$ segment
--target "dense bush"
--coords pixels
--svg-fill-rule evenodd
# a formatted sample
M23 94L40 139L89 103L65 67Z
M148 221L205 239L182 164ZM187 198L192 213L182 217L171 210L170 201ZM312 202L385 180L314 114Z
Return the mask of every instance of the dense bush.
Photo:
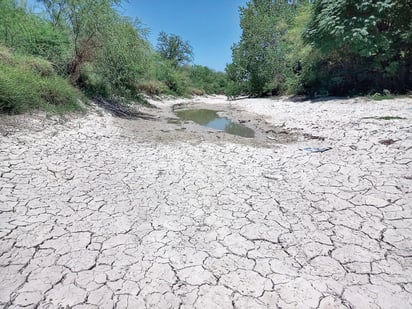
M69 44L67 33L60 29L54 29L52 25L47 21L33 14L28 13L24 7L18 5L15 1L7 0L0 0L0 43L21 53L42 57L52 62L55 68L62 68L65 64L69 56L68 52Z
M304 93L315 96L328 95L349 95L381 92L385 89L397 93L405 93L412 88L412 1L397 1L393 0L379 1L370 0L362 1L349 0L333 1L328 0L302 1L292 1L258 0L251 0L240 10L242 34L240 42L232 47L232 63L227 66L226 72L230 81L226 90L229 95L259 95L279 93L299 94Z
M232 54L233 62L227 66L226 70L228 77L232 82L228 87L227 91L233 92L240 91L239 95L244 93L256 96L277 93L281 90L285 79L285 73L289 68L285 64L287 47L284 43L283 36L288 26L291 22L296 11L287 1L259 0L248 1L245 7L240 8L240 25L242 29L242 35L239 43L232 46Z
M146 79L151 63L153 56L149 44L144 38L144 29L139 28L140 25L138 21L134 21L113 13L111 19L111 28L106 35L106 43L96 52L93 60L82 66L78 81L81 86L85 86L91 92L97 91L99 95L110 96L123 96L127 98L132 98L136 96L139 89L137 85L141 80Z
M311 79L306 80L309 91L313 91L319 88L325 89L331 94L346 94L376 92L386 89L396 92L405 92L412 87L412 23L412 1L375 1L371 0L361 1L347 0L334 2L323 0L319 0L314 3L310 22L304 35L305 41L319 51L320 57L313 65L314 72Z
M166 94L170 94L180 96L187 96L188 94L189 86L190 82L188 76L184 70L180 68L176 68L171 61L163 60L165 61L159 61L156 66L155 71L155 75L158 80L167 86L167 90Z
M187 67L187 69L193 88L198 90L206 94L223 94L227 80L226 79L226 75L223 73L214 71L207 67L198 65L197 65Z
M51 64L46 62L44 59L30 56L13 55L10 51L0 46L0 112L5 113L18 113L33 109L42 109L59 111L74 110L79 109L78 100L81 96L79 92L64 79L58 76L51 69Z
M168 88L163 82L156 80L143 80L139 82L138 82L136 86L137 91L141 93L144 93L150 96L159 96L168 92Z

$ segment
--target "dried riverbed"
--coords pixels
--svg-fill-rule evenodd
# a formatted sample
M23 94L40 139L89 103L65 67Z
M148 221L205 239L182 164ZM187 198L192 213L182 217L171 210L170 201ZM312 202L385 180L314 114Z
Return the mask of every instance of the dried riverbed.
M119 119L96 107L86 115L62 121L59 117L26 116L0 117L0 306L8 308L274 308L411 308L412 302L412 98L373 102L359 99L293 103L287 100L251 99L227 102L222 96L189 100L153 102L158 108L140 110L153 116L145 119ZM255 131L255 138L245 138L206 128L189 121L179 121L173 111L177 103L179 108L205 108L218 111L219 115L245 125Z

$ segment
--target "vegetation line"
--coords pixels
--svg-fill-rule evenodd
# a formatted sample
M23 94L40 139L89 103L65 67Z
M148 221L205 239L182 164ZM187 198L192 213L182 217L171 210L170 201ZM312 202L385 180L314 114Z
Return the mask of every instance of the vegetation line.
M240 11L242 34L239 42L232 47L232 63L228 64L224 73L191 63L194 53L192 46L178 35L160 32L156 48L147 41L147 30L138 20L119 14L120 0L37 0L42 12L34 13L24 0L0 0L0 113L18 113L37 108L55 111L75 110L80 108L78 102L86 96L104 98L109 102L121 98L128 101L142 102L143 94L153 96L165 95L184 96L225 93L228 97L300 94L318 97L330 95L366 95L378 99L388 98L396 94L406 94L412 87L412 2L403 0L374 1L330 0L299 1L277 0L250 0Z

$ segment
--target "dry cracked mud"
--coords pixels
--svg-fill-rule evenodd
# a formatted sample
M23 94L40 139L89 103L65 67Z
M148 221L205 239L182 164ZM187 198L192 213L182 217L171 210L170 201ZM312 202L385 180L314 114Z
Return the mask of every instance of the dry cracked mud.
M14 118L4 117L0 140L0 303L3 308L412 308L412 99L400 99L376 103L359 99L296 103L285 100L255 99L227 102L221 97L195 99L195 103L225 104L234 110L267 122L268 127L285 128L288 139L273 140L274 131L264 130L268 136L254 141L232 137L205 129L194 130L194 124L172 125L160 120L169 113L174 102L157 102L160 121L117 119L99 110L61 123L57 120L23 116L27 126L17 130L9 130ZM324 152L306 151L320 148L332 148ZM401 118L384 120L388 116Z

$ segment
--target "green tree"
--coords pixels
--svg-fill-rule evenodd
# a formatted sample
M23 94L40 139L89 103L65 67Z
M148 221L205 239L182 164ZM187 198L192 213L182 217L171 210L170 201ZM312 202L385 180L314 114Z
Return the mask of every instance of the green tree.
M163 31L159 34L157 46L157 50L163 58L170 61L174 67L177 67L192 61L193 57L193 49L191 45L190 45L188 41L184 41L180 36L173 34L167 34Z
M22 53L29 54L37 56L41 56L51 61L57 66L61 64L68 48L69 42L65 33L54 29L48 22L37 16L27 11L24 1L4 0L0 0L0 43L1 43Z
M285 72L285 80L286 92L289 94L303 94L305 91L305 87L302 77L307 75L307 72L311 70L311 65L316 58L317 60L317 55L309 44L305 44L302 35L306 29L310 19L311 13L311 7L310 2L305 2L301 1L297 7L296 15L289 25L287 30L282 37L282 40L286 48L285 65L286 69Z
M202 91L207 94L211 94L224 93L224 89L226 84L226 78L225 74L221 72L217 72L205 66L198 65L194 65L188 68L189 77L191 81L193 87L198 89Z
M106 43L111 27L112 19L114 10L113 6L118 5L122 0L102 0L98 1L92 0L37 0L44 5L49 19L56 29L63 29L69 32L69 36L72 48L71 53L71 58L67 65L67 72L70 76L73 83L77 83L80 76L81 68L86 64L92 62L96 58L96 54Z
M280 90L285 79L285 74L286 68L285 63L286 47L282 38L292 20L295 13L295 5L289 5L287 1L263 0L252 0L247 3L245 7L240 8L240 25L242 30L242 34L240 42L232 47L232 55L233 63L228 66L226 70L232 85L238 90L245 91L250 95L255 95L259 96L269 92L276 92Z
M110 29L107 33L106 40L100 51L96 53L95 66L95 70L113 90L116 94L126 96L126 94L135 95L138 81L147 77L147 73L152 64L153 52L148 41L145 37L147 30L141 26L140 21L121 16L116 13L113 13Z
M320 54L320 59L313 67L320 74L314 74L309 82L312 88L323 87L335 94L345 94L349 92L364 92L387 89L404 92L411 88L412 48L412 2L407 0L384 0L380 1L370 0L361 1L349 0L332 1L328 0L319 0L314 3L311 20L304 37L305 41L316 49Z

